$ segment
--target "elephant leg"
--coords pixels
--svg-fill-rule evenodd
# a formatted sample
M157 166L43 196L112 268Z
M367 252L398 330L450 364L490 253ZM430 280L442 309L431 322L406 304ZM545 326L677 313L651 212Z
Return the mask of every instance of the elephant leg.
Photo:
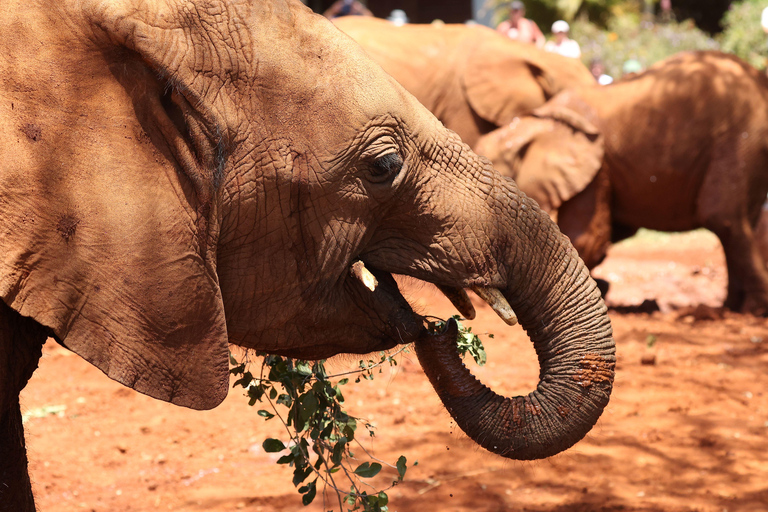
M768 178L763 171L768 165L768 159L754 151L749 151L749 142L740 137L736 140L726 141L714 148L713 157L700 189L697 206L698 219L701 225L715 233L721 241L725 255L728 273L728 291L725 306L732 310L764 316L768 316L768 271L762 259L755 237L755 229L768 189Z
M728 272L728 290L725 306L734 310L764 316L768 315L768 269L765 265L754 238L753 228L745 218L740 221L727 225L706 226L716 234L722 243L725 255Z
M633 236L637 233L638 229L637 227L627 225L618 223L613 223L611 231L611 243L617 243Z
M19 400L19 394L37 367L41 354L41 350L46 338L46 330L33 319L22 317L0 300L0 512L34 512L35 506L28 471L25 442Z

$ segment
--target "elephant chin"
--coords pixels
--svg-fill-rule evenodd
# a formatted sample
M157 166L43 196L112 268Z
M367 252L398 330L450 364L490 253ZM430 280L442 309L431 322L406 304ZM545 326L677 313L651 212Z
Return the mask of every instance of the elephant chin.
M526 396L502 397L480 382L464 365L457 350L458 325L451 318L442 332L435 334L424 331L416 343L416 352L425 372L444 405L459 427L474 441L495 454L512 459L531 460L552 456L570 447L584 437L594 424L608 401L613 379L614 365L611 360L598 355L583 355L568 376L556 376L545 368L547 355L539 354L542 364L541 381L536 390Z

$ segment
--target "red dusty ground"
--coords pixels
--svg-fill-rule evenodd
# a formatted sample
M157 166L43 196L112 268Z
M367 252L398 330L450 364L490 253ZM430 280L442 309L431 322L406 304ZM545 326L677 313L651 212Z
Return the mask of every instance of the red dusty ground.
M726 280L723 255L716 240L706 232L671 236L647 235L616 246L595 274L611 282L608 300L619 350L614 396L602 418L589 436L567 452L543 461L522 463L506 461L482 451L459 432L437 400L412 353L400 355L400 365L359 384L349 383L344 389L350 411L375 423L378 434L365 445L379 458L393 463L400 454L420 463L408 471L406 481L390 491L390 510L428 512L488 511L573 512L653 511L676 512L763 512L768 510L768 321L720 311ZM40 367L22 396L35 492L41 512L108 511L302 511L288 468L273 463L279 455L265 453L260 445L265 438L283 434L277 421L265 422L236 389L218 409L206 412L189 411L144 397L113 382L76 356L49 342ZM503 393L526 394L535 384L538 371L533 350L519 328L508 328L478 301L479 318L472 323L476 332L494 332L494 340L486 340L489 362L484 368L471 367L486 384ZM454 313L448 301L431 288L409 282L408 292L422 311L445 317ZM372 482L381 489L396 476L395 470L386 468ZM310 511L338 510L338 505L319 496ZM336 370L356 366L356 357L333 361Z

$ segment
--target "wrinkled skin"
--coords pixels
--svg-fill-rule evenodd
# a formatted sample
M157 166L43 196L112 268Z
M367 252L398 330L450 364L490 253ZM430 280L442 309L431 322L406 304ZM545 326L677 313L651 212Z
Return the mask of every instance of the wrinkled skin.
M537 200L540 206L558 218L559 227L570 238L589 267L601 262L610 243L629 236L641 227L664 231L681 231L704 227L716 233L724 248L729 276L726 307L765 316L768 312L768 272L754 235L768 187L768 78L735 57L715 52L682 53L658 64L647 71L603 88L586 88L563 92L531 115L482 138L474 149L490 158L498 170L516 180L522 190ZM555 150L561 157L549 158Z
M412 24L398 27L384 20L356 17L345 17L334 20L335 24L359 43L365 51L451 130L455 131L467 145L473 147L480 136L511 122L517 117L543 104L557 93L569 87L593 85L596 81L581 61L538 49L533 45L516 42L484 26L448 25L439 26Z
M162 400L199 410L214 407L227 395L229 344L301 358L325 358L341 352L364 353L416 341L421 360L450 412L470 435L488 449L511 458L542 458L566 449L587 433L605 407L611 390L615 355L610 326L599 292L573 247L535 203L478 157L329 22L296 1L54 0L5 0L0 7L0 110L4 121L0 126L0 292L4 303L0 313L0 511L34 511L17 396L35 369L44 340L50 335L124 385ZM540 357L542 383L527 397L501 398L456 368L455 330L432 336L399 292L392 274L406 274L456 293L467 287L495 287L514 309ZM379 283L371 291L353 273L360 259Z

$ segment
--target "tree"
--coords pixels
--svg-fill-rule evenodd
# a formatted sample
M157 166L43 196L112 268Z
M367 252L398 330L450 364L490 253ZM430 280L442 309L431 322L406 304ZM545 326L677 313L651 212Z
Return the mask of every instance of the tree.
M735 54L753 66L759 69L765 68L768 61L768 38L761 27L760 20L762 11L766 6L765 2L760 0L745 0L733 3L721 22L724 30L719 37L722 50Z

